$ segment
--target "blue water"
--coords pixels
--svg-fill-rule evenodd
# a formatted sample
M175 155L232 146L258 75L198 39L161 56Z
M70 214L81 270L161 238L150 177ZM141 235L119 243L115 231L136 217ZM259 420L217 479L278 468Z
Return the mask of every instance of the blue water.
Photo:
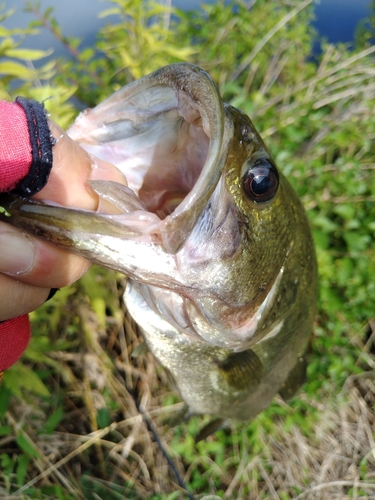
M365 18L369 13L370 0L321 0L315 7L315 13L316 19L313 24L321 36L325 37L329 42L334 43L342 42L343 43L352 43L356 27L361 19Z
M313 24L321 37L325 37L328 41L333 43L340 42L349 43L353 41L354 33L359 20L365 17L368 13L367 9L371 0L322 0L314 6L316 19ZM61 27L65 35L78 37L84 41L83 46L92 44L95 34L102 25L109 22L110 18L98 19L98 13L114 5L105 0L64 0L60 2L53 0L42 0L43 10L51 5L54 9L54 15ZM27 39L28 48L49 49L54 49L54 56L67 55L64 48L46 29L41 29L41 34ZM35 19L32 15L22 12L26 0L5 0L6 10L15 9L15 14L3 23L10 28L26 27L30 21ZM201 0L172 0L174 7L194 9L199 6Z

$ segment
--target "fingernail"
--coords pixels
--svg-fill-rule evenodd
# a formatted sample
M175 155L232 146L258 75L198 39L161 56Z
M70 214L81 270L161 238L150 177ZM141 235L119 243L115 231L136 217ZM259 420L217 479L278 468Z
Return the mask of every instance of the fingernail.
M11 228L1 229L0 230L0 272L11 275L23 274L31 269L34 263L35 257L35 246L31 238L26 234Z
M126 186L128 185L126 177L121 170L120 170L111 163L105 160L101 160L93 155L89 155L91 156L91 171L90 180L105 180L114 181L125 185Z

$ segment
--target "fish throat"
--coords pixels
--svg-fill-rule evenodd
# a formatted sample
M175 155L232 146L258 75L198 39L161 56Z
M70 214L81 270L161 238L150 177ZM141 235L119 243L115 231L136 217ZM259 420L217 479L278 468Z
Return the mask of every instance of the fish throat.
M141 180L138 175L132 175L133 163L127 176L129 186L144 204L147 211L154 213L162 220L171 215L174 211L193 190L205 164L209 146L209 137L203 127L203 122L198 110L185 108L186 99L179 99L183 102L175 109L156 121L155 127L159 128L160 137L157 143L144 151L143 155L138 157L137 173L141 168L145 173Z

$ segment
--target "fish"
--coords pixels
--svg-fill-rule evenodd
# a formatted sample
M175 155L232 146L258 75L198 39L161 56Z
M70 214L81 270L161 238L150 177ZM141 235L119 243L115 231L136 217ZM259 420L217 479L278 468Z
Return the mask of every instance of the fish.
M188 63L179 63L166 66L123 87L92 109L82 112L67 133L88 152L114 164L126 175L128 186L106 181L91 181L90 185L111 212L93 212L55 206L2 194L0 203L8 213L2 220L82 256L94 263L122 273L128 277L124 298L127 309L137 324L148 348L166 370L185 404L187 416L207 414L214 417L214 430L230 422L248 421L265 409L277 393L290 398L304 381L317 301L317 264L309 222L301 202L287 179L277 167L269 151L248 116L222 100L217 86L205 70Z

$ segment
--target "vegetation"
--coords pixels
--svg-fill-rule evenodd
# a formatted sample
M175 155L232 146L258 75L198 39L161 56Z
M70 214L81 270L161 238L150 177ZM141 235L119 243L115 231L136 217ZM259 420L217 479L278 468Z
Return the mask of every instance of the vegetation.
M375 368L375 119L374 46L370 35L359 37L355 50L323 43L323 54L312 60L312 46L316 36L309 23L312 16L311 1L270 0L218 2L190 12L173 11L151 0L112 0L111 12L118 20L99 31L95 45L82 51L78 40L66 39L51 13L29 5L38 19L31 29L10 31L0 26L0 98L10 99L20 94L40 99L52 98L45 102L53 118L65 128L77 113L74 103L90 107L121 86L167 63L188 60L206 69L217 82L224 99L248 113L269 146L279 167L284 171L303 200L314 232L320 275L320 295L307 382L298 396L288 403L278 399L252 422L228 428L195 445L194 437L207 419L196 418L172 429L168 421L182 405L168 383L168 377L148 352L131 359L132 350L142 341L120 302L126 278L95 267L76 284L63 290L32 315L33 339L22 361L6 372L0 392L0 497L26 499L180 499L187 498L166 458L146 424L148 418L195 499L362 499L375 497L375 438L374 434ZM39 25L47 26L68 48L72 58L49 61L36 69L32 62L46 54L20 48L20 37L31 37Z
M373 45L375 41L375 1L371 0L368 5L368 16L364 19L359 22L356 30L355 37L357 46L366 47Z

